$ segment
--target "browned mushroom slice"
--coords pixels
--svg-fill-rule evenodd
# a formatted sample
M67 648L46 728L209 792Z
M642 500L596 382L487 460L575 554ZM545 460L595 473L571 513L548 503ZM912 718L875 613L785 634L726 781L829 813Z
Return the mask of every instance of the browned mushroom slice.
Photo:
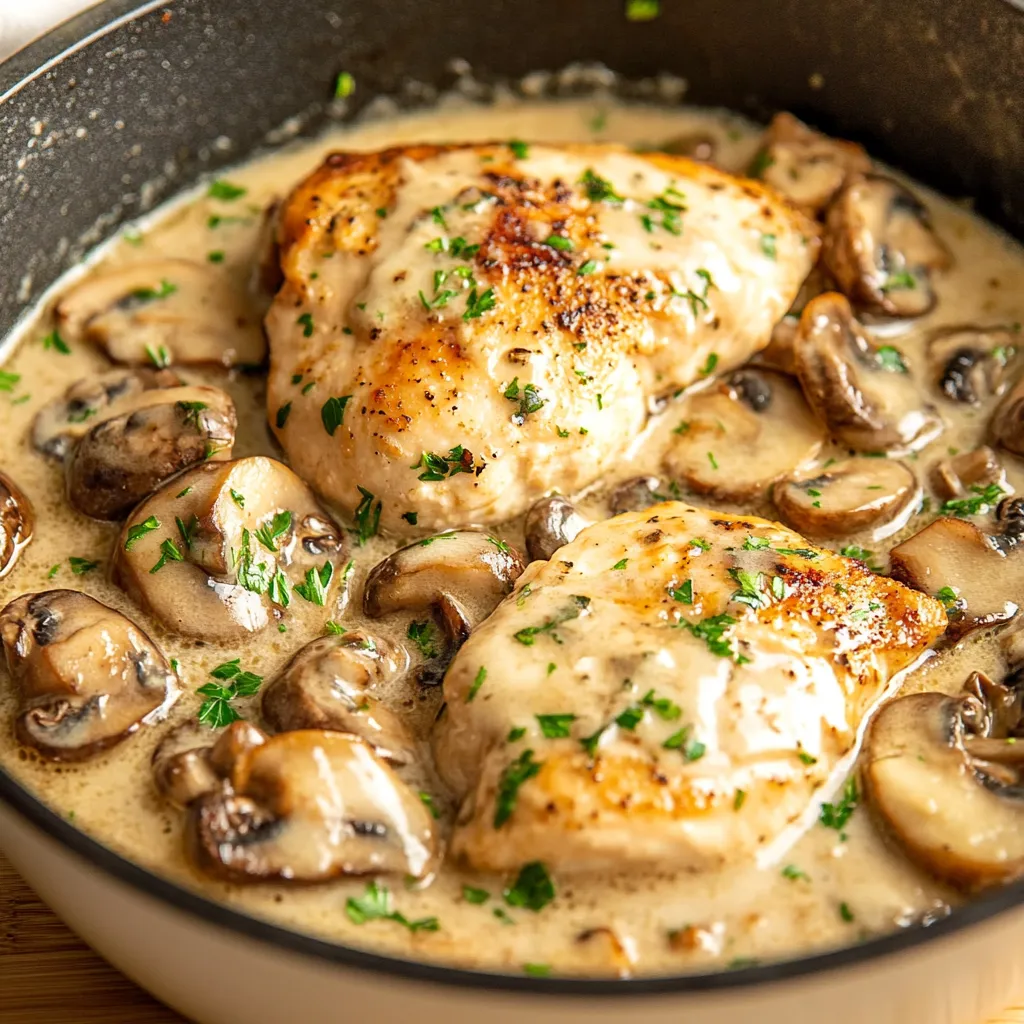
M68 502L80 512L98 519L118 519L125 515L164 481L186 468L213 459L229 459L235 438L236 417L233 403L226 393L214 387L192 386L147 391L126 403L130 410L102 420L90 429L67 458L65 470Z
M6 576L14 567L21 553L32 539L34 527L34 512L30 501L11 479L0 470L0 578Z
M1024 874L1024 721L1019 717L1012 734L972 736L967 727L972 700L961 700L934 692L903 697L884 706L872 723L865 744L864 786L872 807L913 860L940 879L961 887L975 890L1012 880Z
M115 370L81 379L72 384L61 397L45 405L35 417L32 430L32 443L37 450L54 458L63 459L79 440L99 421L119 414L146 392L155 389L180 387L182 382L177 375L168 370L153 370L141 368L134 370Z
M1005 388L1008 367L1016 353L1014 342L1016 335L1012 328L1003 326L983 327L972 325L960 325L936 329L929 335L927 343L928 356L934 372L937 386L944 396L954 402L976 405L1002 393Z
M388 642L361 631L353 631L344 634L321 637L302 648L274 681L264 691L262 699L263 717L274 730L320 729L345 732L356 735L370 743L379 756L395 764L410 763L414 757L414 742L402 720L380 700L380 689L403 673L408 668L408 655Z
M871 529L875 540L890 535L904 524L921 492L914 473L902 463L894 460L856 457L834 463L824 470L807 471L776 485L773 494L774 500L784 520L800 532L812 537L840 537Z
M279 256L278 227L280 208L280 200L274 199L264 209L258 238L255 246L256 258L250 283L250 288L253 293L267 303L274 297L283 282L283 274L281 269Z
M315 730L284 732L241 754L234 764L229 787L206 794L191 805L188 828L190 848L197 865L207 873L239 882L279 880L309 883L325 881L346 874L392 873L421 878L431 873L437 861L437 842L431 815L420 799L363 740L343 733Z
M244 294L233 291L223 276L207 266L184 259L167 259L89 275L65 293L56 306L57 323L68 337L95 343L115 362L140 365L211 363L227 366L261 364L265 355L265 343L258 312L250 309Z
M871 169L870 159L860 145L827 136L812 129L787 112L781 112L774 117L766 133L763 147L755 161L753 172L761 168L760 179L812 215L819 213L851 175L866 173Z
M266 742L266 734L248 722L236 721L219 733L193 718L168 732L154 752L151 764L156 787L169 801L184 809L201 796L220 788L222 779L229 777L235 761L242 751Z
M66 589L20 596L0 612L0 630L10 673L20 690L20 706L15 723L19 739L55 761L84 760L116 744L144 725L161 719L179 695L174 675L164 655L140 628L120 613L81 593Z
M1010 493L1011 489L1007 483L1005 471L993 450L986 445L973 451L965 452L941 460L932 470L933 484L940 497L945 500L960 499L995 485L1001 493Z
M524 526L527 552L531 560L549 560L557 549L573 540L590 523L579 514L571 501L559 495L553 495L539 500L528 510Z
M822 259L843 292L859 309L882 316L917 317L929 311L936 302L930 272L950 266L950 253L933 232L927 210L915 196L893 179L878 175L868 175L849 181L836 197L827 213Z
M290 627L320 632L344 586L343 576L348 547L346 536L299 477L278 461L258 456L227 462L208 463L179 475L137 507L126 522L116 546L112 578L167 627L179 633L211 640L226 640L257 632L272 622L288 618Z
M1020 456L1024 456L1024 378L1022 378L1004 398L993 415L989 429L993 440L1008 451Z
M628 479L615 486L608 498L608 505L613 516L629 511L643 511L655 504L671 499L669 495L663 492L661 479L655 476L641 476Z
M943 429L942 420L922 401L903 354L892 345L877 345L866 334L853 315L848 300L836 293L827 293L812 300L802 314L794 348L797 373L808 403L838 443L857 451L868 452L914 450L934 439Z
M949 614L948 636L956 640L973 630L1007 621L1017 614L1024 599L1024 499L1007 500L999 506L999 520L1002 530L999 534L987 535L966 519L940 518L891 550L891 576L896 579L943 601Z
M777 479L807 465L815 458L824 440L823 432L804 401L799 389L787 376L765 369L751 367L734 372L712 389L699 392L686 400L681 409L682 424L664 458L665 469L674 477L683 479L692 490L724 500L742 501L765 492Z

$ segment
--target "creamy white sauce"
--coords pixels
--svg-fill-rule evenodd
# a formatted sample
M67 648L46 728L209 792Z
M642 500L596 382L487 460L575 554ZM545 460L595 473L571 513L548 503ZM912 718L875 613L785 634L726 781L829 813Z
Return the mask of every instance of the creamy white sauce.
M165 726L145 729L109 753L81 766L55 766L14 745L12 726L16 700L6 673L0 679L0 765L88 833L152 870L238 908L320 936L408 957L518 972L524 964L547 964L565 973L670 973L845 945L943 911L959 897L921 873L889 846L862 806L841 833L812 824L784 857L808 878L785 878L775 860L704 874L557 879L558 899L538 913L505 907L500 892L509 879L466 874L450 863L427 887L408 888L395 878L387 880L395 905L408 919L437 916L439 931L411 933L392 921L355 925L345 914L346 899L364 892L365 878L308 888L277 885L231 886L200 876L183 856L183 815L163 801L154 789L148 761L164 730L195 715L201 698L194 694L216 664L234 657L269 680L309 637L268 631L245 643L220 647L175 637L153 622L103 577L118 525L94 522L72 512L64 499L62 470L33 451L26 439L36 412L78 378L108 368L105 357L81 344L66 355L42 348L51 312L44 308L26 328L3 369L22 376L11 392L0 394L0 463L32 500L37 516L36 535L11 574L0 582L0 605L22 593L60 586L83 590L141 622L168 656L179 659L184 693ZM105 251L99 265L110 268L164 256L198 258L220 252L209 273L239 289L249 277L262 208L313 169L329 149L374 149L420 141L483 141L498 137L550 142L612 140L630 145L659 143L695 131L717 140L716 162L732 171L744 168L757 148L759 131L729 114L580 102L556 104L505 102L495 109L446 104L435 112L363 124L237 168L226 177L248 191L229 203L197 193ZM1024 322L1024 253L1011 241L961 208L915 186L957 262L937 282L939 300L933 313L900 326L899 340L923 389L933 389L923 350L923 336L938 324ZM185 370L187 381L220 386L230 393L240 415L235 455L278 454L266 428L264 379L235 372ZM903 689L957 692L972 669L1000 672L999 656L989 637L976 632L956 650L933 657L906 679ZM596 518L608 516L605 494L615 481L658 469L650 453L660 451L680 417L672 403L637 436L629 457L581 498L580 509ZM447 825L454 811L431 767L426 741L439 693L428 691L386 695L407 716L422 742L421 767L402 773L415 787L433 793ZM969 450L981 444L990 410L940 404L947 431L909 462L921 476L950 449ZM348 593L358 596L367 571L396 545L378 537L359 551ZM837 541L870 548L884 565L884 549L921 528L931 517L915 515L884 546L868 535ZM611 927L632 953L630 966L599 939L579 942L581 932ZM1003 452L1009 483L1024 490L1024 462ZM409 615L368 628L403 638ZM102 568L73 576L68 555L98 561ZM463 884L488 890L490 898L479 906L462 899ZM349 629L361 623L355 600L337 617ZM494 532L521 545L521 525L514 522ZM258 718L258 697L237 702L245 717ZM769 504L756 503L742 510L777 518ZM737 507L695 499L696 503L738 511Z

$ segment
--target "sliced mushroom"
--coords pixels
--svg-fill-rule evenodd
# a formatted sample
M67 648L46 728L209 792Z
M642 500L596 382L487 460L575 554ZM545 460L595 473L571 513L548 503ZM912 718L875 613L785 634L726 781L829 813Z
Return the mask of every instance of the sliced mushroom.
M336 600L344 591L343 571L348 549L347 537L301 479L279 461L259 456L224 462L208 463L179 475L136 508L125 524L114 551L113 578L134 599L174 632L210 640L226 640L241 637L288 617L292 626L320 632L324 621L336 612Z
M419 797L358 737L332 731L300 730L282 733L242 752L231 769L230 785L205 795L191 805L188 828L191 852L198 866L208 873L237 882L280 880L309 883L325 881L346 874L394 873L423 879L436 866L437 842L431 815Z
M40 410L33 423L32 440L34 447L42 453L57 459L64 459L80 438L90 431L100 419L106 419L125 411L146 392L155 389L176 388L182 385L181 379L169 370L152 370L143 368L134 370L116 370L80 379L71 385L60 398L49 403Z
M448 640L444 651L436 651L420 671L420 682L437 683L457 650L475 628L511 590L526 566L517 550L502 540L481 532L460 529L425 538L398 550L376 565L367 577L363 594L363 612L372 619L398 611L436 612Z
M169 731L155 749L151 763L155 786L166 798L179 807L185 807L204 794L218 788L221 779L210 762L210 752L216 737L210 728L193 719Z
M321 637L302 648L262 694L263 719L275 730L318 729L345 732L358 736L370 744L379 756L394 764L405 764L414 760L414 742L404 723L380 698L380 690L405 672L408 666L408 655L388 642L361 631L352 631L344 634Z
M927 211L923 204L903 186L891 178L873 174L855 178L846 184L835 198L828 210L822 252L823 262L845 295L861 310L882 316L916 317L928 312L936 302L930 272L948 267L951 261L949 252L933 231Z
M527 512L524 526L527 551L531 560L549 560L558 548L573 540L590 523L579 514L571 501L559 495L553 495L537 501Z
M1005 397L997 408L990 423L989 430L994 441L1008 451L1020 456L1024 456L1024 376Z
M175 676L162 652L134 622L83 593L67 590L57 590L17 597L0 612L0 631L11 676L20 689L20 705L15 724L19 740L54 760L73 761L87 759L118 743L144 725L160 720L179 695Z
M891 575L895 579L943 601L949 614L948 636L957 641L972 630L1008 621L1016 615L1024 599L1024 522L1024 499L1006 499L999 507L997 521L1002 531L989 536L968 520L946 517L938 519L891 550Z
M927 343L928 356L935 372L937 385L945 397L954 402L976 405L1002 393L1006 386L1007 368L1015 354L1013 328L1002 326L982 327L971 324L938 328L929 335Z
M0 470L0 579L11 572L22 552L32 539L34 528L34 512L30 501L10 478Z
M1007 483L1005 471L994 451L986 445L973 451L965 452L944 459L937 463L932 472L933 484L940 497L946 500L962 498L994 484L1004 493L1010 493L1011 489Z
M1004 705L1017 707L1010 728L991 728L998 716L982 715L983 730L971 733L979 722L976 694L962 700L937 693L914 694L890 702L876 715L866 739L865 790L873 808L912 859L937 877L959 887L976 890L1024 876L1024 717L1021 713L1021 696L1001 687Z
M794 346L799 323L799 314L787 313L773 328L770 343L757 356L757 363L792 376L796 376L796 367Z
M627 479L615 487L609 496L608 502L612 515L618 515L630 511L642 511L669 498L661 492L662 482L657 476L640 476Z
M741 501L763 493L780 477L802 468L815 458L824 441L823 432L808 408L797 386L786 376L764 368L750 367L735 371L714 388L694 394L682 407L682 432L675 436L665 458L665 468L675 478L682 478L692 490L724 500Z
M834 463L826 469L807 471L778 484L774 487L773 498L784 520L796 530L813 537L840 537L868 530L873 530L873 539L877 540L890 535L904 525L920 495L920 488L913 472L904 464L895 460L855 457Z
M276 294L283 282L283 273L281 269L278 236L278 226L281 203L279 199L274 199L265 207L255 248L256 258L250 283L250 288L253 293L268 303Z
M760 177L767 184L812 215L818 214L851 176L869 172L871 168L870 160L863 148L851 142L833 138L813 130L788 112L781 112L774 117L765 135L764 146L755 161L755 167L764 167Z
M183 259L166 259L93 274L66 292L55 307L58 325L70 339L93 342L116 362L138 365L214 363L225 366L262 364L266 348L258 312L249 308L244 293L234 293L222 276L206 265Z
M184 469L206 461L230 458L235 437L236 417L233 403L226 393L214 387L192 386L146 391L130 402L131 410L101 421L91 428L66 459L65 471L69 504L82 513L98 519L120 519L164 481Z
M827 293L812 300L802 314L794 348L797 373L808 403L838 443L855 450L866 452L916 450L934 439L943 430L943 423L930 407L923 405L903 354L891 345L878 345L867 336L853 314L848 301L838 293Z

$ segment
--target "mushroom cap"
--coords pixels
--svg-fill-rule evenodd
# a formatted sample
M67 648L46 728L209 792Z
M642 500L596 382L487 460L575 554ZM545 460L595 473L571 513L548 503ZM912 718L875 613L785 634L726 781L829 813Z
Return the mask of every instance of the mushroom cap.
M931 470L932 482L940 497L946 500L960 498L971 493L974 486L982 489L996 483L1003 493L1011 493L1011 488L1007 482L1005 471L994 451L986 445L974 450L960 453L941 460Z
M870 172L871 162L863 148L857 144L825 135L812 129L788 112L780 112L773 118L765 135L763 157L765 167L760 179L807 212L815 216L827 204L850 176Z
M993 415L989 427L990 434L995 442L1007 450L1019 456L1024 456L1024 377L1022 377L1013 388L1003 399Z
M188 834L192 856L202 871L237 882L277 880L313 883L347 874L396 873L422 879L437 866L437 842L432 817L422 801L362 739L336 731L299 730L280 733L258 746L243 750L233 764L229 785L203 796L190 807Z
M415 744L404 722L380 698L380 690L408 671L408 656L405 650L360 631L351 631L344 634L320 637L300 649L284 669L262 693L263 718L276 731L311 729L338 731L358 736L371 745L379 756L394 764L410 763L415 759Z
M895 460L854 457L833 463L826 468L805 471L775 485L772 498L787 524L811 537L841 537L871 529L875 540L890 535L904 524L921 492L914 473L904 464Z
M181 387L182 380L170 370L136 369L118 369L80 379L69 386L61 397L46 404L34 418L32 432L32 445L42 453L62 460L79 440L100 421L136 407L133 403L148 390Z
M923 404L903 355L891 345L875 345L854 317L849 303L844 296L830 291L810 301L803 311L794 346L797 372L806 400L837 442L857 451L873 452L918 449L935 438L943 428L942 420Z
M221 779L210 763L210 752L216 737L209 727L203 725L194 718L168 731L154 750L151 764L155 785L162 795L178 807L185 808L203 794L211 791L219 785Z
M0 579L9 574L14 567L21 553L32 539L34 528L34 511L30 501L9 476L0 471Z
M116 744L145 725L161 719L179 695L176 678L163 654L143 630L122 614L77 591L55 590L20 596L0 611L0 630L9 670L20 691L20 705L15 725L19 740L54 760L73 761L86 759Z
M977 889L1012 880L1024 874L1024 755L1017 766L1017 784L1009 783L972 751L972 740L964 735L964 701L936 693L910 695L891 701L877 713L866 737L863 774L866 793L873 808L912 859L934 875L959 887ZM974 750L991 753L991 745Z
M1004 552L974 524L964 519L944 517L936 520L892 549L890 574L895 579L932 596L949 587L956 595L956 602L948 602L949 622L946 634L956 641L976 628L998 624L1014 617L1024 599L1024 552L1009 550Z
M57 323L70 339L93 342L116 362L145 366L155 361L165 364L211 363L226 366L262 364L266 350L258 309L251 309L245 294L226 286L226 276L212 267L186 259L163 259L91 275L64 293L56 307Z
M842 291L858 309L882 316L916 317L928 312L936 301L930 278L931 270L947 268L951 261L949 252L933 232L927 211L922 202L897 181L883 175L867 174L853 177L846 183L829 206L823 240L822 260Z
M560 495L551 495L536 502L527 512L524 528L527 551L531 561L550 559L557 549L574 539L590 523L578 513L573 503Z
M233 402L225 392L213 387L189 386L146 391L126 403L130 408L94 424L68 456L65 464L66 486L69 503L80 512L98 519L117 519L124 516L159 485L182 470L205 461L229 459L235 438L236 418Z
M963 324L938 328L928 334L927 351L938 388L947 399L955 402L976 405L991 397L1000 395L1005 390L1008 368L1015 352L1015 333L1010 326L984 326Z
M803 399L799 389L789 377L774 371L753 366L732 372L715 387L696 393L683 404L682 419L687 428L675 437L663 460L666 470L675 477L683 479L692 490L723 500L742 501L763 493L780 477L801 469L815 459L825 439L823 431Z
M260 631L273 621L287 617L293 626L318 632L333 612L339 592L344 589L343 570L348 551L347 537L301 479L279 461L258 456L223 462L205 463L171 480L134 510L126 521L114 550L113 579L135 600L169 628L181 634L213 640L229 640Z
M616 485L609 496L608 501L609 508L613 516L626 512L643 510L668 499L661 493L662 481L658 476L639 476L627 479Z
M436 605L444 594L453 599L467 611L471 626L482 620L512 588L525 566L522 556L510 545L481 531L457 530L418 540L396 551L375 566L366 579L363 595L363 611L373 619L396 611L423 610Z

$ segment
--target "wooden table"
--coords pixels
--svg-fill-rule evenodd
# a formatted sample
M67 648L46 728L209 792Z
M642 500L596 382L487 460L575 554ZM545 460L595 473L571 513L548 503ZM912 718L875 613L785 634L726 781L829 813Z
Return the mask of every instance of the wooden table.
M0 853L0 1020L5 1024L188 1024L182 1017L158 1003L91 951L38 899ZM989 1024L1024 1024L1024 1006L1008 1010Z

